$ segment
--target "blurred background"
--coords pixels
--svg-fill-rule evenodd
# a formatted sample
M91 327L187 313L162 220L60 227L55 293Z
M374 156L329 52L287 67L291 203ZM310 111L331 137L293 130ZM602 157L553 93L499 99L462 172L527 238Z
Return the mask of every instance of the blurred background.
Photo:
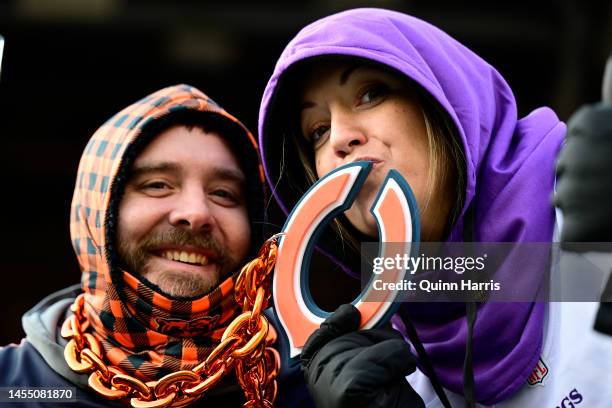
M0 260L0 346L22 338L21 315L47 294L79 281L79 271L70 243L68 225L70 206L79 157L91 134L114 113L151 92L168 85L184 82L200 88L255 132L261 95L279 54L290 39L305 24L336 11L363 6L376 6L407 12L439 26L493 64L509 82L516 95L521 116L541 105L551 106L565 121L579 105L599 100L604 61L612 48L612 1L552 0L477 1L429 0L384 1L312 0L302 2L227 0L221 2L149 0L0 0L0 33L6 40L0 83L0 131L4 180L2 195L3 255ZM280 229L284 220L275 217Z

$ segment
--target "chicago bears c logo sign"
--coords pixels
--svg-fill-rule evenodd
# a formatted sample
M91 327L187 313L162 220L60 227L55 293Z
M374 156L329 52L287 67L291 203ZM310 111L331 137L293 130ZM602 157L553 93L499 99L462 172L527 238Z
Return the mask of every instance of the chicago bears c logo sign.
M330 313L323 311L312 302L308 284L308 273L310 258L319 234L330 221L350 207L371 169L371 162L354 162L336 169L322 178L308 190L290 214L283 228L273 280L273 294L276 313L288 339L290 358L297 357L307 339ZM418 251L419 233L419 221L416 201L408 184L396 170L390 170L370 210L378 226L380 247L379 256L393 258L397 255L414 254ZM369 284L352 303L360 310L362 319L360 327L364 329L371 328L384 321L394 313L395 309L393 301L399 293L390 290L383 293L383 301L364 301L373 288ZM406 270L390 269L383 272L375 278L387 283L402 282L406 274ZM402 245L385 246L385 242L406 243ZM381 291L377 291L376 299L381 299Z

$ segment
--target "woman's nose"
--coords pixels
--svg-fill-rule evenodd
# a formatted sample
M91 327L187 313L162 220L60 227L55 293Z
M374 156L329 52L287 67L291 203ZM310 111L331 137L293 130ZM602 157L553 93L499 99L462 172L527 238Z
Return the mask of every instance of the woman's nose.
M342 159L351 154L355 148L366 143L368 141L364 131L359 126L359 124L353 116L339 113L332 117L330 132L330 142L336 156Z

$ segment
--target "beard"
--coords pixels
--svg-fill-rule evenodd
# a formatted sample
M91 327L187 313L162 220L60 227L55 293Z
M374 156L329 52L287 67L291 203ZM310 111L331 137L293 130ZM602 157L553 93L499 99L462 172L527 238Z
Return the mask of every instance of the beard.
M196 233L186 230L174 228L163 232L149 234L139 241L124 239L119 239L118 246L118 251L120 262L120 267L133 275L141 277L159 288L164 295L174 298L193 298L200 297L208 293L218 286L223 278L229 276L234 269L238 267L238 261L225 251L224 247L208 233ZM214 262L218 269L215 276L189 273L181 270L163 269L154 270L151 264L153 253L157 248L168 245L184 246L188 245L211 251L215 254ZM154 275L154 281L147 278Z

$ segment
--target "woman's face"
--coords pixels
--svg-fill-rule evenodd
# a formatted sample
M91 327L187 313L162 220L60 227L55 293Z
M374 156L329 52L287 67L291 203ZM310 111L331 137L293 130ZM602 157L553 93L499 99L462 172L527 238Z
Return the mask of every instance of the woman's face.
M307 75L301 97L301 133L314 151L316 173L319 177L344 164L360 160L373 161L373 168L353 205L345 214L352 224L361 232L374 238L378 234L375 221L369 210L388 171L394 168L408 181L416 197L421 212L421 240L438 241L442 239L452 201L451 188L448 180L441 182L434 180L433 186L429 187L430 157L428 137L422 111L415 94L401 77L373 66L350 62L320 64Z

